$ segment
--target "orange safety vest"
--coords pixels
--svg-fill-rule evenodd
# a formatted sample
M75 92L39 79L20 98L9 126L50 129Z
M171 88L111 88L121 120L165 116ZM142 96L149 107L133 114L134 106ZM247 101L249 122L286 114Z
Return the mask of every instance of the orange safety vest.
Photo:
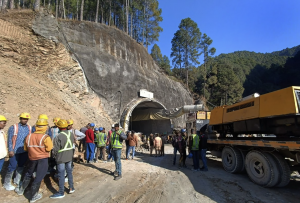
M14 133L12 139L12 145L13 151L15 147L18 134L18 123L16 124L14 124ZM27 124L27 126L29 130L29 134L31 134L32 129L30 125Z
M29 160L36 160L46 158L48 158L50 153L45 150L44 140L49 136L46 134L42 134L32 133L34 134L29 134L26 138L25 142L27 146Z

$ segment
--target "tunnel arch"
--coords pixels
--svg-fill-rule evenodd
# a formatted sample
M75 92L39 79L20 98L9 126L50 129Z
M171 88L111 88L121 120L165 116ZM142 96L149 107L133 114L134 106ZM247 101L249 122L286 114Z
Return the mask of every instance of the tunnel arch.
M120 119L120 124L126 132L130 127L130 119L132 115L132 114L136 108L142 105L148 104L152 104L153 102L153 105L159 108L167 110L166 109L166 108L162 103L157 100L153 98L152 99L148 98L139 98L132 100L125 108ZM170 122L171 124L171 120L169 120Z

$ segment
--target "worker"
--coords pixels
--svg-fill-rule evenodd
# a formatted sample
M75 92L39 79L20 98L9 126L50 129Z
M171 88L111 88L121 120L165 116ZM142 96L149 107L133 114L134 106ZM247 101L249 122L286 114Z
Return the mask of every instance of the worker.
M45 114L40 114L38 117L38 119L44 119L48 121L48 116ZM50 136L51 138L52 136L52 131L49 125L48 126L46 134ZM32 132L33 134L36 130L36 126L34 124L32 127Z
M164 154L164 148L166 143L167 145L167 141L166 134L162 135L164 136L161 136L162 141L161 152L161 156L164 156L165 152Z
M25 112L20 114L19 118L20 122L11 126L8 131L8 144L9 160L9 164L7 172L4 181L4 188L9 191L11 191L15 189L15 187L11 184L11 180L14 172L16 169L16 175L14 179L14 183L18 186L20 182L22 173L23 173L24 165L28 159L28 154L24 149L24 143L26 136L30 134L31 132L31 126L27 123L30 118L30 114Z
M45 176L47 172L48 168L48 162L49 152L53 149L53 144L51 139L49 135L47 134L48 130L48 121L45 119L38 119L35 125L36 129L34 133L28 135L25 140L24 145L24 151L28 151L29 161L27 165L28 169L23 180L22 184L18 187L15 190L18 195L23 195L24 191L30 183L33 173L36 172L34 180L31 186L31 198L30 202L34 202L42 198L42 194L38 193L41 183Z
M207 148L207 140L208 138L206 134L205 133L207 126L206 124L205 126L200 129L200 144L199 149L200 147L200 152L201 158L203 165L200 170L203 171L208 171L207 162L206 154Z
M51 127L51 135L52 133L51 139L53 140L59 133L59 129L56 125L56 123L61 119L59 117L55 117L53 120L54 126Z
M181 129L181 136L180 134L178 138L179 142L179 147L180 157L180 161L179 166L182 167L186 168L186 163L185 165L186 157L186 129Z
M191 129L191 142L189 142L189 151L192 152L193 158L193 162L194 168L191 170L195 171L199 171L200 170L199 167L199 148L200 140L199 135L198 135L194 133L194 129Z
M128 156L129 146L129 140L127 139L125 140L126 150L125 152L126 156L126 160L128 160ZM132 135L132 132L131 131L127 131L126 134L127 138Z
M86 146L85 139L81 139L79 145L78 150L79 152L83 152L86 148ZM87 131L90 124L89 122L88 124L80 129L80 133L81 132L85 134L86 130Z
M63 198L65 195L64 196L65 170L66 170L68 178L69 190L69 194L71 194L75 192L75 190L73 180L72 170L73 150L73 145L74 141L72 133L67 129L68 125L69 125L67 121L63 119L60 119L57 123L57 125L60 131L60 133L54 138L53 143L54 145L53 150L53 154L55 158L57 163L57 167L59 183L59 189L58 193L52 195L50 198L55 199L59 198Z
M149 146L150 150L150 157L154 156L152 155L154 147L154 136L152 132L149 137L149 144L150 148Z
M172 145L174 149L173 154L173 165L177 164L176 163L177 150L178 152L179 150L179 145L178 140L179 132L177 129L175 132L175 136L172 137Z
M133 132L131 132L128 136L127 138L129 146L129 148L127 154L128 159L130 159L130 153L132 150L132 160L134 159L135 151L135 150L138 145L138 138L137 133Z
M107 154L108 152L108 159L107 157L108 162L111 161L111 162L115 160L114 159L112 152L111 154L112 149L110 143L110 138L112 134L115 130L114 128L114 124L113 124L111 129L108 133L106 144Z
M6 125L7 121L6 117L2 115L0 115L0 174L5 160L5 158L7 154L7 148L6 139L7 139L5 134L4 130L3 130Z
M108 162L106 160L106 139L105 128L100 127L99 129L99 133L95 134L96 135L97 145L97 151L96 156L97 158L101 155L99 154L102 153L102 159L104 163Z
M154 140L154 146L156 155L155 157L161 156L161 152L162 140L159 135L160 134L156 134L156 136Z
M110 144L112 148L112 155L113 153L115 163L114 180L118 180L122 178L122 173L121 156L122 146L123 140L126 140L127 138L125 134L122 130L119 129L119 125L118 123L114 125L115 130L112 134L110 138Z
M94 135L94 130L93 132L95 125L94 123L90 123L89 127L88 125L88 131L87 129L85 133L86 137L85 139L86 141L86 163L91 163L92 165L93 161L95 152Z
M79 141L85 138L85 134L81 132L80 131L73 128L74 121L72 119L68 119L70 120L67 120L68 124L68 127L67 128L69 132L71 132L74 138L74 144L73 146L75 152L76 142L77 141Z

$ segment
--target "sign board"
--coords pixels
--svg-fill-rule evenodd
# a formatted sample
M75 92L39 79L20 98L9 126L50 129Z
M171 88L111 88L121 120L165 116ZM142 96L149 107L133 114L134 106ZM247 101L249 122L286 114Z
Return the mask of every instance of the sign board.
M209 121L211 114L211 112L207 112L207 118Z
M204 111L198 111L197 114L197 119L206 119L206 112Z
M153 99L153 93L148 91L145 89L141 89L139 93L140 98L141 97Z

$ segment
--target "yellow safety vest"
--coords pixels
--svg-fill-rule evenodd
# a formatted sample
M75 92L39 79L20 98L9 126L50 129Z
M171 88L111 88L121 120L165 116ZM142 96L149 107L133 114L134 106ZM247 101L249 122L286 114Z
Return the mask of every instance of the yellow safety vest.
M105 137L105 133L100 133L96 134L97 145L98 147L102 147L105 146L105 142L104 137Z
M70 138L71 136L71 132L67 132L69 133L67 134L64 132L60 132L65 135L66 135L67 139L67 141L63 149L59 150L58 153L65 151L72 150L73 150L73 144ZM69 144L69 148L68 146Z
M119 138L120 138L118 134L120 134L123 132L120 130L117 132L113 132L113 133L110 139L112 148L122 148L122 143L120 143Z
M199 150L199 136L196 134L192 134L193 140L192 150Z

